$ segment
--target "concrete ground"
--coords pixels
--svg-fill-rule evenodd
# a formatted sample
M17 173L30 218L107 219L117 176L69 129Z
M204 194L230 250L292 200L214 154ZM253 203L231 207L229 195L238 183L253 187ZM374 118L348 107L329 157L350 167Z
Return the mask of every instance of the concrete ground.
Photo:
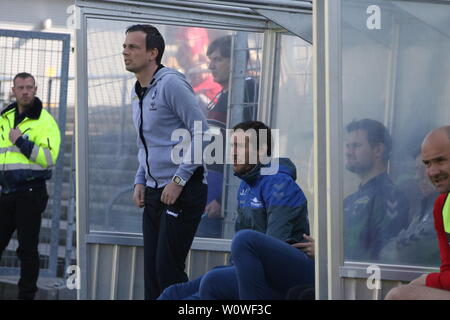
M59 278L50 278L40 277L37 284L38 288L35 298L37 300L76 300L76 296L77 294L76 290L69 290L66 286L65 279ZM0 300L17 300L18 290L17 285L19 278L18 276L0 276Z

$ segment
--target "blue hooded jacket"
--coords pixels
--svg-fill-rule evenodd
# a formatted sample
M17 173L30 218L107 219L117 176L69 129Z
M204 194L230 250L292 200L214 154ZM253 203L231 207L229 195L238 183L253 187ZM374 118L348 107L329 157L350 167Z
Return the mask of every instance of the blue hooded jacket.
M252 229L285 241L299 242L304 241L303 234L309 235L310 231L308 219L307 202L306 198L303 192L296 182L296 168L292 161L286 158L280 158L278 172L272 175L261 175L261 168L264 166L258 165L245 175L234 174L242 180L238 192L238 214L235 223L236 232L242 229Z

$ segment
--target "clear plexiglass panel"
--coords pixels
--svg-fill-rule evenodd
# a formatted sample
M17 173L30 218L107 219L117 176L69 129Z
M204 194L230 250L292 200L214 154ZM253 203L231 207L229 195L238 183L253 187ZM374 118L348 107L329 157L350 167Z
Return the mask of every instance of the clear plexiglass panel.
M132 199L134 177L138 167L136 142L137 134L132 122L130 94L135 82L134 74L127 72L123 63L122 46L125 36L125 31L133 22L89 18L87 21L89 134L89 219L91 232L142 233L142 210L134 206ZM229 120L238 121L253 119L256 115L262 43L262 34L195 27L155 25L164 37L166 45L162 63L166 66L174 68L185 74L194 91L211 127L220 132L230 126ZM231 213L228 219L223 206L224 165L209 167L208 184L208 204L212 203L209 215L205 213L199 226L197 236L223 238L226 221L232 221L233 204L229 205ZM238 77L232 76L235 65L244 71ZM233 105L234 113L228 111L230 105Z
M300 38L292 35L280 34L277 41L278 55L274 83L274 93L271 124L272 128L279 130L278 153L276 156L289 158L295 164L297 172L297 182L305 194L308 201L308 209L311 233L313 229L313 182L314 167L313 154L313 113L312 90L312 46Z
M450 5L430 2L343 0L341 9L342 73L342 92L344 139L343 143L345 164L343 185L344 254L346 261L373 262L425 266L439 266L439 251L433 224L432 208L436 194L426 177L420 159L420 145L425 134L432 129L450 122L450 55Z

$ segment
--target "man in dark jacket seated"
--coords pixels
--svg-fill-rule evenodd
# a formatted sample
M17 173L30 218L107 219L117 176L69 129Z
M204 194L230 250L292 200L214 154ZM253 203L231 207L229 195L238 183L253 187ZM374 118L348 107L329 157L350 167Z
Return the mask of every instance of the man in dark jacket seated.
M288 243L298 243L304 241L304 235L309 236L309 226L307 210L307 201L301 189L296 183L296 167L289 159L272 159L271 163L264 164L260 162L265 155L271 156L271 137L270 128L258 121L247 121L234 126L231 140L234 174L242 180L237 194L238 200L237 217L235 225L236 232L247 229L253 230ZM159 298L160 300L171 299L239 299L239 292L235 266L231 265L214 268L201 277L186 283L175 284L165 289ZM256 144L251 142L249 130L255 130ZM252 164L251 155L257 154L256 163ZM261 139L262 135L267 133L267 139ZM310 279L313 283L313 266ZM266 174L275 168L271 175ZM295 282L292 286L299 284Z

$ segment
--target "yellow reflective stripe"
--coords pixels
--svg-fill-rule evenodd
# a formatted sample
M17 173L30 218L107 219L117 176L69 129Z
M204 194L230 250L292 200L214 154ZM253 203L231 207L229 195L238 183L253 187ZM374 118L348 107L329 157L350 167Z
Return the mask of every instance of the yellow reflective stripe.
M30 155L30 158L29 159L34 162L34 160L35 162L38 156L40 147L39 146L35 144L33 147L32 151Z
M442 213L443 215L444 229L446 233L450 233L450 197L448 194L447 196L444 205Z
M6 164L1 165L2 171L13 170L35 170L39 171L48 170L48 168L44 168L39 165L35 164L30 164L14 163L12 164L10 163Z

